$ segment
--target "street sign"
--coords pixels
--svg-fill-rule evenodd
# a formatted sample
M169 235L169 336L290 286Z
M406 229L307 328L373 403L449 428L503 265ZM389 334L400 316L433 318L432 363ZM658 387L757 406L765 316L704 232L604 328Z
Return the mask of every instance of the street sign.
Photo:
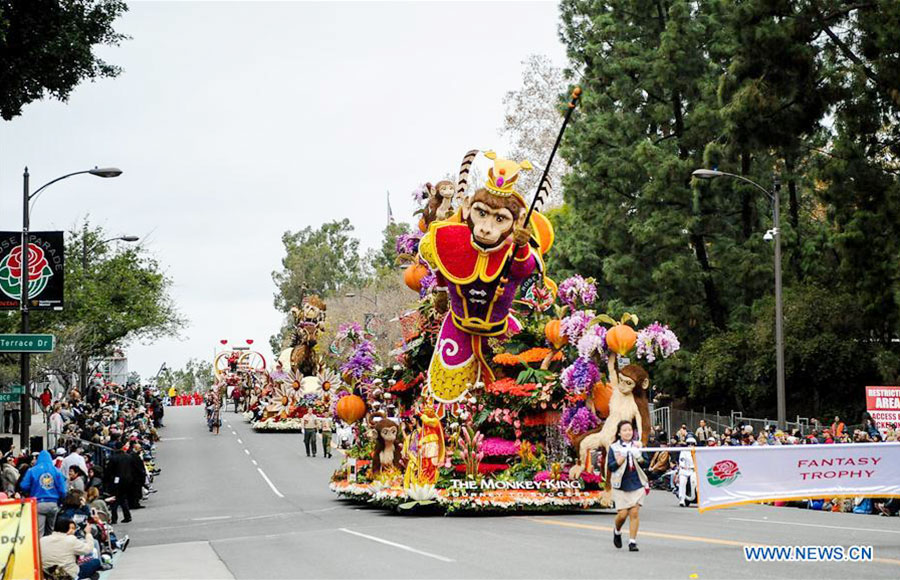
M21 396L20 394L6 393L0 393L0 402L8 403L9 402L19 402Z
M10 385L8 386L0 386L0 394L4 394L19 395L24 394L25 390L23 385Z
M0 352L11 353L48 353L53 351L55 347L55 336L51 334L0 334Z

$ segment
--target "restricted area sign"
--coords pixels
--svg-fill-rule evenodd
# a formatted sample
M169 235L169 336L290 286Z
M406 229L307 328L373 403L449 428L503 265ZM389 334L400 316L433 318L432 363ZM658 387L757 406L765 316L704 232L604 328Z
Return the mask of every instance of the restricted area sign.
M55 336L51 334L0 334L0 352L9 353L48 353L53 351L55 347Z
M900 386L867 386L866 390L867 410L874 420L877 427L884 428L891 424L896 425L900 425Z

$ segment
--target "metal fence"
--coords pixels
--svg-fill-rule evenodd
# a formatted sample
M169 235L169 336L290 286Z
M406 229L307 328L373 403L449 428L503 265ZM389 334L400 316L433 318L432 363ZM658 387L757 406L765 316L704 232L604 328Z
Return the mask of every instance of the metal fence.
M776 420L771 418L757 418L745 417L740 411L733 411L727 414L705 412L667 407L655 408L651 413L651 421L654 426L660 426L669 438L673 437L675 432L684 424L692 434L699 426L700 420L705 420L707 426L718 434L722 434L726 428L734 428L741 424L752 426L755 434L764 429L769 425L776 424ZM795 421L786 421L786 427L789 432L797 429L804 435L808 434L811 429L809 419L797 416Z

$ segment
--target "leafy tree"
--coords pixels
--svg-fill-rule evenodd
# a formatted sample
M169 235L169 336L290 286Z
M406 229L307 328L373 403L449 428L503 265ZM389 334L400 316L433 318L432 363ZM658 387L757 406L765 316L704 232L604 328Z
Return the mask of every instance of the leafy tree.
M57 335L56 353L32 358L39 372L55 374L68 389L73 376L77 376L80 359L108 356L115 348L123 348L132 341L150 341L177 334L185 322L173 303L170 294L171 280L164 274L160 265L142 246L112 247L102 242L110 237L101 229L85 222L81 230L69 232L66 245L65 308L62 312L34 311L31 316L33 332L49 332ZM7 323L14 323L16 316L6 316ZM86 249L87 268L83 268Z
M0 0L0 110L0 116L7 121L21 114L22 107L47 95L65 102L75 87L83 80L119 76L121 69L95 56L94 47L105 45L117 45L128 37L113 30L113 22L127 10L126 4L119 0Z
M507 92L503 100L505 111L504 122L501 132L512 140L513 148L508 155L511 159L531 161L535 166L535 171L520 173L519 190L531 194L536 191L543 167L556 139L562 119L563 104L561 98L567 91L568 86L562 69L554 65L548 57L541 55L530 55L523 63L522 86L516 90ZM550 198L545 201L545 207L553 207L562 204L561 185L562 177L568 173L569 168L565 160L557 156L548 175L553 188Z
M898 177L900 56L895 40L900 31L900 4L886 0L863 3L815 0L721 0L699 3L686 0L563 1L561 35L567 46L572 72L583 77L583 105L562 149L574 172L565 181L566 206L551 214L559 231L553 267L557 277L576 271L597 277L608 309L636 311L671 323L682 338L683 354L660 365L656 374L673 397L772 416L774 407L774 357L771 247L759 235L772 225L768 196L736 181L691 182L691 171L701 166L723 169L771 187L773 171L782 174L787 211L780 224L784 255L786 366L789 411L820 413L852 405L843 393L872 381L888 381L900 375L900 353L894 340L900 335L900 195Z
M344 286L358 284L364 277L363 265L359 252L359 240L350 236L354 229L347 218L339 221L328 222L316 229L307 227L297 232L286 232L282 237L286 255L282 260L283 269L272 274L279 291L275 296L275 307L286 313L292 306L299 305L305 294L316 294L323 296Z
M166 368L158 377L158 387L167 390L173 386L181 393L189 393L204 390L214 383L214 370L210 361L190 358L182 369L173 369Z
M396 240L399 235L411 233L409 224L402 222L391 222L383 231L383 238L381 247L376 250L370 257L369 262L371 268L376 277L379 278L395 275L397 271L396 259L397 255L396 250Z

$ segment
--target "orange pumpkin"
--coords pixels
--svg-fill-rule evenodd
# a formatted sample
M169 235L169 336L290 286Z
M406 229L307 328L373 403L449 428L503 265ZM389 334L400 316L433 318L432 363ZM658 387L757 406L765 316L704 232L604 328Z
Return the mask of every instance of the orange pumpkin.
M338 417L349 424L355 423L365 415L366 409L366 405L362 398L356 395L350 395L342 398L338 401L336 408Z
M595 413L599 418L604 419L609 416L609 405L612 392L612 387L610 384L600 381L595 383L592 389L592 400L595 412Z
M562 334L560 330L561 322L559 319L555 319L548 322L545 326L545 335L549 343L558 351L564 345L568 343L568 337Z
M419 292L421 288L421 280L428 274L428 269L423 265L419 263L408 266L404 272L404 281L407 286L414 291Z
M637 339L637 332L631 327L624 324L618 324L609 330L606 336L606 343L610 350L621 356L623 356L634 347Z

